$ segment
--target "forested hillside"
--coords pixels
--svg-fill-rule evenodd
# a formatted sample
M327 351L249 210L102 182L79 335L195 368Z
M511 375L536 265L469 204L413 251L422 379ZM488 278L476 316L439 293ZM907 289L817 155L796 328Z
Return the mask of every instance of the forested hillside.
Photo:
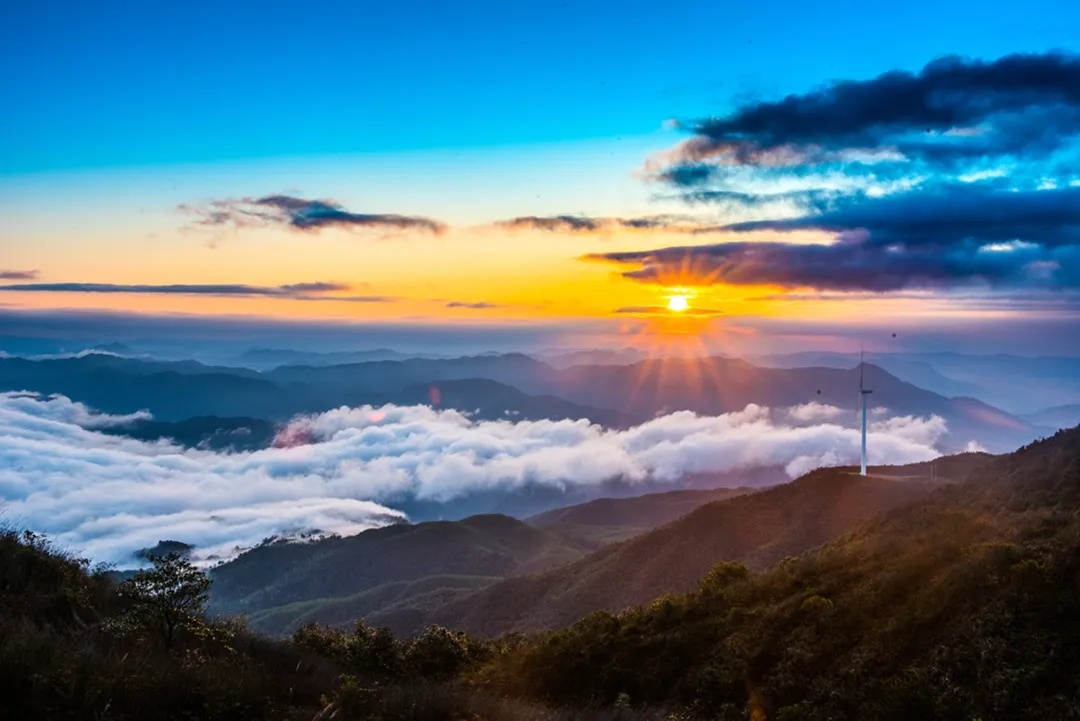
M0 717L47 719L354 719L362 721L658 721L662 719L884 719L1067 719L1080 717L1080 440L1079 427L984 464L962 482L949 484L861 525L840 538L756 571L730 560L717 563L686 594L669 594L618 614L595 612L564 629L487 641L435 626L407 639L360 622L351 631L304 625L286 643L263 640L233 621L209 620L202 613L210 580L179 556L154 557L152 567L119 582L30 533L0 532L0 675L8 689ZM802 479L821 485L830 475L819 472ZM719 503L746 502L770 491ZM877 479L903 487L911 481Z
M577 562L540 574L511 578L439 609L425 620L488 635L559 627L597 609L614 611L645 602L666 593L689 591L712 566L721 561L735 561L760 569L791 555L799 554L836 537L877 514L913 502L930 492L936 486L925 480L897 480L876 477L864 478L849 469L821 469L790 483L738 497L706 504L680 519L622 543L606 547ZM417 630L404 619L384 619L403 632Z
M476 678L481 686L563 705L612 704L679 706L702 718L837 719L1062 719L1080 717L1080 429L1073 429L992 462L961 484L948 487L810 553L787 559L757 574L734 562L717 565L689 595L666 596L623 614L596 613L565 629L523 641L486 666Z

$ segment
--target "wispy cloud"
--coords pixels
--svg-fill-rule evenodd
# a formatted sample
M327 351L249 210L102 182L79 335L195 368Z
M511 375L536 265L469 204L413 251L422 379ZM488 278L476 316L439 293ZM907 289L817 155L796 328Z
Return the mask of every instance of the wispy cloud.
M713 228L694 219L684 216L662 215L635 217L601 217L574 215L561 215L557 216L523 216L495 222L494 226L505 231L533 231L576 234L601 234L619 231L629 231L683 233L695 233L710 232Z
M691 307L681 311L676 314L666 306L628 306L617 308L614 312L618 314L641 315L662 315L666 316L685 315L704 317L705 316L714 316L723 315L725 311L705 308L697 308Z
M445 308L458 309L493 309L505 307L501 305L484 301L475 302L451 301L445 304Z
M306 282L283 285L276 287L283 291L293 293L321 293L352 290L352 286L340 283L316 281L317 282Z
M0 270L0 280L33 280L39 277L40 273L38 270Z
M305 232L315 232L327 228L338 228L352 230L366 230L383 233L419 232L441 234L447 229L442 222L422 216L411 216L388 213L353 213L339 203L323 199L308 199L287 195L270 195L268 196L219 199L200 204L185 204L178 206L178 210L194 217L193 226L208 228L244 228L277 226Z
M62 283L0 285L0 291L17 292L57 293L126 294L198 295L229 297L263 297L305 300L357 302L389 302L397 299L388 296L372 295L328 295L328 293L352 290L352 285L329 282L316 282L289 284L277 286L262 286L243 284L171 284L163 285L66 282Z

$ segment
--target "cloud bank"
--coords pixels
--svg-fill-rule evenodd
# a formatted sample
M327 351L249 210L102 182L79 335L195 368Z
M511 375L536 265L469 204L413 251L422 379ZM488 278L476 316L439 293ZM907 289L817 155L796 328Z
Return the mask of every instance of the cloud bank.
M442 222L427 217L380 213L355 213L332 201L321 199L308 199L286 195L270 195L268 196L219 199L200 205L183 204L178 207L181 212L193 216L195 226L207 228L228 228L237 229L276 226L304 232L315 232L328 228L338 228L350 230L365 230L387 233L415 231L441 235L447 228Z
M837 81L810 93L789 95L779 100L746 103L731 114L685 124L695 136L660 158L662 180L692 186L722 175L732 167L786 168L844 164L883 165L913 163L951 171L964 164L992 159L1041 157L1070 145L1080 131L1080 56L1060 53L1009 55L990 62L944 56L915 73L892 71L866 81ZM891 169L878 167L877 174Z
M446 308L455 309L494 309L503 307L501 305L485 301L470 302L468 301L450 301L444 304Z
M351 534L403 517L392 505L406 498L444 501L481 491L512 490L531 485L559 487L596 485L612 479L674 481L689 473L721 472L780 465L793 477L821 465L853 462L858 458L859 433L835 423L819 423L822 409L773 411L757 406L716 417L701 417L689 412L673 413L624 431L608 431L584 421L477 422L458 412L425 407L344 408L292 421L273 448L245 453L221 453L180 448L165 442L150 443L102 433L94 429L120 425L145 415L121 417L101 415L63 397L44 398L24 393L0 393L0 494L5 521L46 533L61 543L101 561L132 564L134 552L168 538L197 545L199 559L227 557L270 536L313 532ZM872 463L906 463L937 457L934 444L946 429L941 418L884 418L872 426L870 443Z
M725 115L679 124L693 136L646 162L648 176L688 203L713 205L721 217L710 230L727 233L732 242L589 255L585 258L620 265L627 279L667 285L673 277L685 284L769 285L787 289L892 294L906 290L989 291L1004 299L1035 290L1046 293L1044 309L1060 308L1057 298L1065 298L1071 312L1080 306L1080 172L1080 56L1062 53L1006 56L989 62L952 57L935 60L917 73L893 71L868 80L837 81L811 92L745 103Z
M270 286L260 286L244 284L170 284L164 285L67 282L59 283L29 283L0 285L0 291L47 293L138 294L167 295L202 295L222 297L263 297L299 300L363 302L392 302L394 298L376 295L326 295L330 293L350 290L352 286L339 283L318 281Z
M495 227L508 231L535 231L580 234L603 234L618 231L650 231L676 233L695 233L710 232L713 228L702 226L692 219L668 215L660 215L637 217L604 217L573 215L560 215L558 216L522 216L495 222Z
M667 317L672 315L672 310L667 306L628 306L616 308L613 312L617 314L639 315L644 316L659 315ZM715 309L691 307L679 312L680 315L704 317L710 317L724 315L724 311Z

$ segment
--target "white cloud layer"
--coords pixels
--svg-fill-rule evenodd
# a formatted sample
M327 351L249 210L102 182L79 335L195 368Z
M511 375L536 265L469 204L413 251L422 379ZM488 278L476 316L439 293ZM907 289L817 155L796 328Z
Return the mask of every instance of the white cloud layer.
M104 434L93 429L123 423L144 414L120 417L98 414L63 397L39 398L30 394L0 393L0 497L6 522L49 534L60 543L100 561L131 564L133 552L167 538L196 544L202 558L230 555L269 536L313 531L353 534L403 515L386 505L404 497L442 501L484 490L510 490L531 484L555 486L594 485L612 479L673 481L688 473L723 472L780 465L793 477L823 465L856 463L860 442L857 430L814 420L840 415L826 407L769 410L752 404L742 411L711 418L679 411L626 430L605 430L586 421L475 421L458 412L421 407L343 408L296 420L280 434L278 447L238 454L186 449L164 442L151 443ZM941 418L887 418L871 424L870 461L875 464L916 462L938 456L934 444L947 430Z
M830 420L836 420L840 418L846 413L850 415L852 413L851 409L846 411L838 407L817 402L812 402L792 407L788 411L788 415L791 420L803 423Z

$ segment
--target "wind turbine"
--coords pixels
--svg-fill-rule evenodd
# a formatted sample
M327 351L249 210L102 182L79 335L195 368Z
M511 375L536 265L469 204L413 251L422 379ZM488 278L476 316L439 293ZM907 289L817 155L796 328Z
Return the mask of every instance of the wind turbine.
M864 353L860 348L860 377L859 390L861 406L861 469L860 473L863 477L867 475L867 396L873 392L872 390L865 388L864 381Z

